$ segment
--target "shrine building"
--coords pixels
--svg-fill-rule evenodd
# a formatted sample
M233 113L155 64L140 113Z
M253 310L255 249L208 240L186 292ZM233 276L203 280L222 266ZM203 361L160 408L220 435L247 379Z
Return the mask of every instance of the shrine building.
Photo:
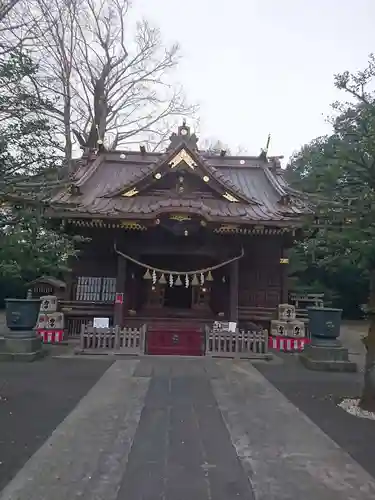
M286 250L292 245L302 225L303 217L311 212L303 194L290 188L284 179L279 157L269 157L264 153L258 156L232 156L223 151L217 154L199 151L195 134L184 123L172 136L165 152L149 152L143 147L135 151L106 151L101 149L84 153L72 175L60 182L46 201L46 214L52 224L61 225L67 233L80 235L88 239L80 247L79 257L71 259L63 309L71 333L78 333L80 324L96 317L110 317L110 324L125 326L158 322L205 323L220 319L245 324L250 322L260 324L269 321L277 305L288 301Z

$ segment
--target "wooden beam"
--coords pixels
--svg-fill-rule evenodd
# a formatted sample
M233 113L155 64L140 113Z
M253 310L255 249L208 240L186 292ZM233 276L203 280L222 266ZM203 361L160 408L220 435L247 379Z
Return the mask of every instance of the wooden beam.
M185 246L174 245L170 243L162 244L156 244L149 242L146 241L142 241L137 244L129 244L123 247L118 247L121 251L133 257L137 254L142 256L149 255L196 255L207 256L223 260L231 258L236 251L239 253L238 249L232 249L231 253L228 253L228 248L231 249L228 245L223 250L223 246L218 244L218 242L197 247L190 243Z
M229 321L238 323L238 301L239 279L239 261L235 260L229 265L230 269L230 275L229 280L230 278L229 286L230 290L229 305Z

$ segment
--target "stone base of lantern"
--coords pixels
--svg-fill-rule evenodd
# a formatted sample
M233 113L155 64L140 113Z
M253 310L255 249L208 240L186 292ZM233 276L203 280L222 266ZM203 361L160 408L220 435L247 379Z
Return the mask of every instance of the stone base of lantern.
M304 352L299 355L300 360L305 367L311 370L321 371L342 372L357 372L357 364L349 360L348 351L346 348L342 347L337 340L333 345L318 345L312 344L305 346Z
M4 337L0 339L0 361L19 361L30 362L44 357L47 353L47 351L43 349L41 338L36 337L34 332L17 332L17 336L7 332Z

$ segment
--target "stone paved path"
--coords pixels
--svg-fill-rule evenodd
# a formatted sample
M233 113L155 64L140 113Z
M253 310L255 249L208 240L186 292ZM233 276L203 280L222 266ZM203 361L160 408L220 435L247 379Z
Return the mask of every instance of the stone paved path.
M249 363L198 359L150 358L139 360L116 361L0 494L0 500L71 500L77 498L91 500L191 500L284 500L288 499L351 500L369 500L375 498L375 480L289 401Z

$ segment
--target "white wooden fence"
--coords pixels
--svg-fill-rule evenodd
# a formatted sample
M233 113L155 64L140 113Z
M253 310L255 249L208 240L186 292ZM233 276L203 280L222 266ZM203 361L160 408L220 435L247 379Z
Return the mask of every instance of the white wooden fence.
M96 328L89 326L83 324L81 329L80 342L80 349L83 351L98 351L100 350L113 351L113 353L138 355L144 353L145 349L145 338L146 326L144 325L139 328L121 328L117 326L109 328Z
M240 330L235 332L221 331L210 329L206 329L206 356L219 357L244 358L248 359L261 358L266 358L270 357L268 350L268 330L258 331L250 331Z
M80 342L80 348L81 352L111 352L115 354L140 355L145 353L146 324L139 328L122 328L118 327L104 328L96 328L82 324ZM249 359L270 357L268 350L268 331L248 331L242 330L234 332L222 331L211 328L206 328L206 356L216 357L244 358Z

